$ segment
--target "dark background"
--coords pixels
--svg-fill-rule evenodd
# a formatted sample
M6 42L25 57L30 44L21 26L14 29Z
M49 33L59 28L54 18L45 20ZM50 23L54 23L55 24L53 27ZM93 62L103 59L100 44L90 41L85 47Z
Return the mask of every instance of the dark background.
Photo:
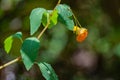
M120 80L120 0L62 0L61 4L62 3L69 5L83 27L87 28L89 33L87 38L84 42L80 43L76 42L76 38L75 33L74 35L72 31L68 31L63 25L59 23L54 27L51 29L46 31L41 40L41 47L39 55L37 60L44 61L49 63L52 65L60 80ZM57 0L1 0L0 3L0 63L1 65L15 58L20 55L19 49L20 49L21 44L19 40L15 39L12 48L8 56L5 51L4 48L4 40L9 36L18 31L21 31L23 34L23 39L30 36L29 33L29 17L30 13L34 8L41 7L48 9L53 9L57 2ZM20 61L1 70L0 71L0 80L44 80L39 70L38 66L34 65L30 71L26 71L24 64ZM44 28L40 27L39 31L33 36L37 36L39 32Z

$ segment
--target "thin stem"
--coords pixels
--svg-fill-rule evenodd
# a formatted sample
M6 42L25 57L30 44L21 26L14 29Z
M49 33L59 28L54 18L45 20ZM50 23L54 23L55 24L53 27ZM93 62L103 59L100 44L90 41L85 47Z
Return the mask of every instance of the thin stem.
M20 57L17 58L5 64L0 66L0 69L4 68L20 60L22 58Z
M40 34L39 34L37 38L40 39L40 38L46 30L48 28L49 24L50 23L47 23L47 24ZM47 21L49 22L51 21Z
M60 4L61 0L59 0L55 7Z
M21 43L23 43L23 40L20 38Z
M80 28L82 28L82 27L78 20L71 9L70 9L73 14L74 20L75 18L75 23L79 25Z

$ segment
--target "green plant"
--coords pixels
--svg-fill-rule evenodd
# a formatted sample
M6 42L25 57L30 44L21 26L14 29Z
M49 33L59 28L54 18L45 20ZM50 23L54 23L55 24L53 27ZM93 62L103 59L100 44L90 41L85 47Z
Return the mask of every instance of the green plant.
M40 43L41 44L39 39L41 38L43 34L46 30L46 29L50 29L59 22L60 22L65 25L67 29L75 32L79 38L76 39L80 42L84 40L86 38L87 34L87 29L81 27L80 23L78 21L74 15L72 11L69 6L68 6L64 4L60 4L61 0L59 0L57 4L53 10L47 10L43 8L37 8L33 9L30 15L30 35L32 36L36 33L41 25L41 23L44 27L44 28L36 38L35 36L33 37L29 37L24 40L22 40L22 33L20 32L18 32L10 36L4 41L5 45L5 49L8 54L12 46L13 40L15 38L21 39L20 40L22 44L20 51L21 55L21 56L1 66L0 65L0 69L1 69L7 66L20 60L22 60L27 70L31 70L29 69L35 64L37 64L46 80L58 80L58 78L51 66L51 65L45 62L36 61L37 56L39 52L40 47ZM75 26L74 24L74 19L76 24ZM76 25L78 24L80 27L80 28Z

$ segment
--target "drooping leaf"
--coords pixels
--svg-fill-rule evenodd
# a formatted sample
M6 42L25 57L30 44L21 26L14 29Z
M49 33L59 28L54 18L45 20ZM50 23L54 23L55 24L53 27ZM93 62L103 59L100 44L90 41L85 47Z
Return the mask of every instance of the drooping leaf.
M39 28L40 27L43 14L46 10L43 8L37 8L33 9L30 15L30 35L33 35Z
M48 27L49 29L53 27L53 26L57 24L58 12L57 10L52 11L54 10L48 10L48 11L44 13L42 21L43 26L46 26L47 23L50 18L50 23Z
M20 50L23 62L27 70L29 70L32 66L34 63L39 51L40 45L40 43L38 39L34 37L30 37L32 38L28 38L25 40L24 41L22 45L21 50Z
M68 28L66 29L73 30L74 26L74 24L73 20L69 19L70 18L66 18L62 19L60 16L59 19L61 22L62 23ZM61 19L60 20L60 18L61 18Z
M62 16L67 17L71 17L73 13L71 11L69 6L65 4L60 4L55 8L57 9L59 14Z
M10 36L9 37L5 39L4 43L4 47L6 52L9 53L12 46L13 38L14 37Z
M70 11L70 7L64 4L61 4L56 7L56 8L58 11L59 16L58 17L59 21L65 25L69 30L73 30L74 26L74 22L71 18L73 14L71 10Z
M46 80L58 80L58 78L55 72L51 66L50 64L44 62L42 63L38 63L38 65L42 73L42 74Z

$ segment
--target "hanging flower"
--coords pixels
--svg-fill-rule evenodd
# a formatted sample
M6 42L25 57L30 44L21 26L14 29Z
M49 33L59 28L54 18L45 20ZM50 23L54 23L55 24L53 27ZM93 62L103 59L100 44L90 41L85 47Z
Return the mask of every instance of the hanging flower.
M77 26L74 26L74 27L73 31L76 32L76 36L77 34L76 39L79 43L80 42L84 41L86 39L88 32L86 28L81 28Z

